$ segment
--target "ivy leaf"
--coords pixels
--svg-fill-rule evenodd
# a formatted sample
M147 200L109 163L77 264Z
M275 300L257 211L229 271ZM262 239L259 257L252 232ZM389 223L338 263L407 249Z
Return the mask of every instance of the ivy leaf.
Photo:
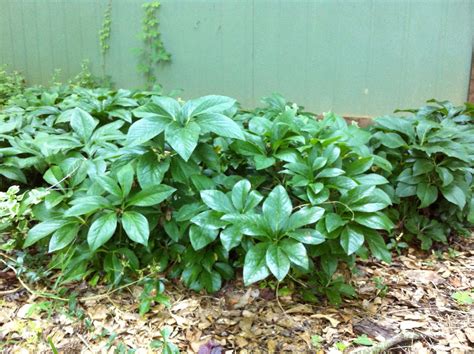
M248 251L245 256L243 275L245 285L249 285L256 282L266 278L270 273L266 264L266 254L268 247L268 243L259 243L252 246Z
M122 221L122 225L127 235L131 240L143 245L147 247L149 235L149 225L146 217L139 213L134 211L127 211L123 213L121 221Z
M287 225L292 209L292 205L289 197L286 191L283 186L279 185L274 188L270 193L263 204L262 210L267 223L274 232L281 230Z
M96 250L103 245L112 237L115 232L117 225L117 217L115 213L108 213L103 215L94 221L91 225L88 232L87 239L88 244L92 251Z
M286 254L278 245L272 244L267 248L266 255L266 263L272 274L276 277L278 281L282 281L288 273L290 268L290 262L288 257Z
M342 229L340 243L347 255L350 255L357 251L364 243L364 234L357 227L347 225L343 230Z
M166 142L181 156L183 160L188 161L191 155L196 148L199 137L200 132L200 128L198 124L191 121L185 126L180 126L177 122L173 122L166 127L165 136Z

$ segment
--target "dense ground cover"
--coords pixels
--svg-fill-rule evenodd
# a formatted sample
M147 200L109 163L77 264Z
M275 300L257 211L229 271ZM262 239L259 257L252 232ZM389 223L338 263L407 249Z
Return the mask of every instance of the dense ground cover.
M374 346L374 340L407 339L404 329L424 326L436 307L438 319L455 321L455 327L434 327L422 333L426 345L443 350L457 337L454 349L464 349L471 339L458 325L472 319L466 309L472 302L471 285L465 282L469 277L469 245L459 239L467 236L474 219L473 185L474 133L472 126L474 107L432 101L427 107L406 111L405 115L377 117L369 128L362 128L330 112L319 117L277 95L263 99L264 107L247 112L233 98L211 95L187 101L162 95L160 91L136 91L61 85L25 88L20 78L1 85L3 105L0 114L0 276L5 300L0 305L11 319L1 318L1 337L14 348L21 336L34 333L28 347L76 350L69 346L127 352L143 347L189 350L235 349L249 346L256 350L344 349L348 344ZM367 325L362 318L375 306L387 311L388 305L400 308L406 319L399 326L375 318ZM124 335L124 322L140 328L145 318L157 324L162 334L145 334L143 343ZM45 313L57 323L68 323L68 334L53 327L41 332L30 326L42 324ZM410 316L416 303L399 304L407 296L407 284L427 307ZM460 257L455 269L436 264L419 251L432 251L437 259ZM104 301L110 301L121 315L113 317L118 326L105 326L99 321L111 318ZM217 293L218 297L195 297L181 286L200 292ZM391 279L395 268L409 274ZM341 309L320 306L327 300ZM293 340L278 342L280 332ZM456 282L448 277L446 272L456 272ZM69 304L65 313L58 304ZM387 293L397 302L384 300ZM117 290L131 289L129 296ZM210 317L216 325L205 325Z
M28 88L10 98L0 114L0 183L1 189L0 220L3 242L1 248L18 256L23 264L49 261L30 275L40 277L60 271L54 286L57 290L69 282L86 280L91 284L106 283L114 286L139 280L145 285L141 310L144 314L154 301L167 301L163 294L165 280L178 278L192 290L214 292L242 269L245 285L260 281L304 281L308 286L301 289L301 297L310 302L323 295L336 304L341 302L341 296L354 296L353 288L337 273L341 263L353 267L356 256L366 259L369 255L390 263L392 250L400 252L411 242L429 250L434 242L446 243L451 238L469 234L466 227L474 220L472 192L473 150L472 106L455 107L446 101L410 111L408 117L387 116L376 118L372 127L363 129L330 112L319 118L277 95L264 99L265 107L250 111L242 110L234 99L218 95L206 96L185 102L153 91L90 89L73 86L58 85L50 88Z

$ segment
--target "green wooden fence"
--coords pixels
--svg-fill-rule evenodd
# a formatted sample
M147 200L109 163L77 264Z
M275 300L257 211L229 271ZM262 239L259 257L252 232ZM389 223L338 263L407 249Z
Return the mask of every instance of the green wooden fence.
M473 41L473 3L468 0L357 0L347 1L325 0L161 0L160 19L165 46L172 54L172 62L160 68L160 81L167 90L182 88L184 98L211 93L226 94L237 98L246 106L257 106L260 97L277 92L317 112L332 110L349 116L369 116L389 112L398 107L420 106L427 99L434 97L462 103L467 97ZM82 59L89 59L95 72L100 75L101 58L98 37L107 0L0 0L0 62L23 71L30 83L47 84L55 69L61 69L65 79L78 73ZM141 5L145 0L112 0L112 34L110 51L106 63L107 71L117 86L133 88L143 86L143 81L136 69L137 57L133 49L140 47L139 35L143 13Z

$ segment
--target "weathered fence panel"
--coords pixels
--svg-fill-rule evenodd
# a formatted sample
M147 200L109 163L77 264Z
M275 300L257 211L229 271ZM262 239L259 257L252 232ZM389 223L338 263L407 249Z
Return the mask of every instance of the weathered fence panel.
M161 0L160 19L165 46L172 54L172 62L161 67L159 80L167 90L182 88L184 98L216 92L238 98L246 106L255 106L261 97L277 91L314 111L333 111L350 116L368 116L389 112L398 107L420 106L428 98L448 99L460 103L467 99L473 41L473 5L471 0L357 0L347 1L325 0ZM0 62L24 72L29 82L47 84L55 69L61 69L64 79L78 73L82 59L90 59L95 74L101 74L101 59L98 35L107 0L0 0ZM139 35L143 13L141 5L145 0L113 0L111 45L106 60L106 72L119 87L142 87L143 81L136 69L137 57L133 49L141 46Z

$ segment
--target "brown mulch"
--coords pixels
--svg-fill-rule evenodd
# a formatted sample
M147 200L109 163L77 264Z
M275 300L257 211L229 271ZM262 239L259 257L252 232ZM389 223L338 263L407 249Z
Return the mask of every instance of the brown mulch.
M0 277L0 351L8 353L51 353L54 346L59 353L138 353L159 352L149 346L152 341L161 339L160 330L168 326L172 331L170 339L182 352L195 353L246 352L250 353L267 352L357 352L362 346L352 341L365 334L375 346L401 336L412 335L390 346L390 351L419 353L442 352L460 353L472 351L474 347L474 305L457 303L451 296L457 292L469 292L474 298L474 243L472 239L463 241L438 255L429 255L410 249L408 254L394 257L394 262L390 265L372 261L359 261L357 265L359 271L352 281L359 295L357 299L347 300L338 308L328 305L302 303L291 293L276 298L272 288L245 288L238 282L228 285L216 295L197 294L176 286L168 286L167 290L172 302L170 309L157 304L143 319L137 313L137 299L141 291L140 287L131 287L125 291L113 293L100 299L79 304L77 308L85 313L82 319L70 315L66 304L31 295L7 274ZM101 293L101 288L87 288L81 292L86 296Z

